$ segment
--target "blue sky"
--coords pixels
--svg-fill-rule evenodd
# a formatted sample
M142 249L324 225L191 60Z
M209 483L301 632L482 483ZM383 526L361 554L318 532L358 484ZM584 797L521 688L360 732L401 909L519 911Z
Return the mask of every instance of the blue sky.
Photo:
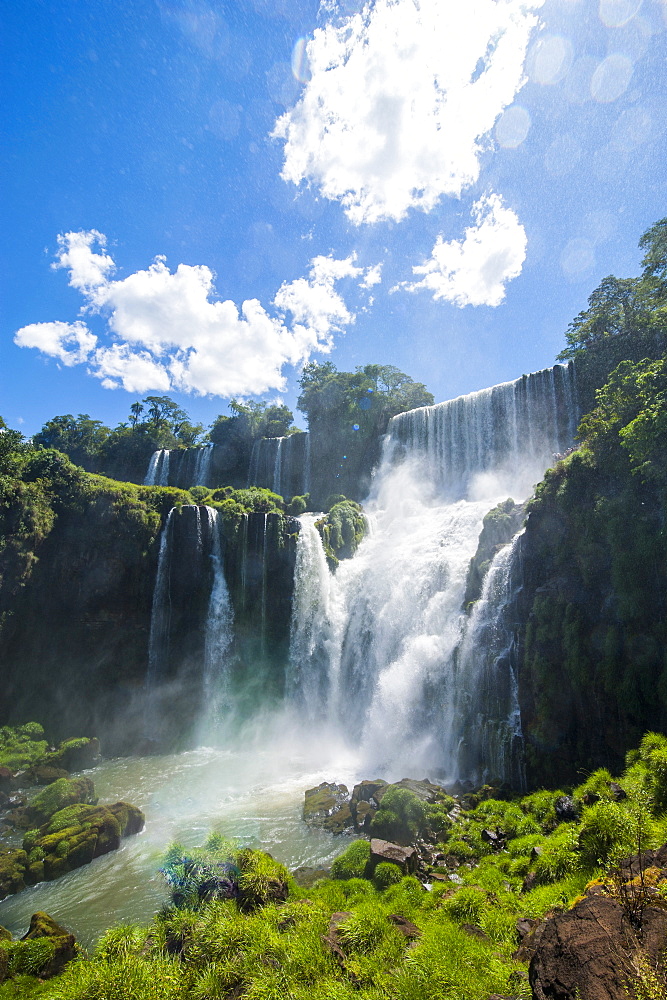
M0 326L0 415L30 435L54 414L86 412L112 426L126 419L132 402L150 393L169 394L206 426L227 409L229 397L281 399L294 407L302 363L330 359L343 371L371 362L397 365L443 400L550 365L564 345L564 330L603 276L639 273L638 237L665 213L666 2L655 0L380 0L365 5L347 0L132 0L22 0L2 13L3 191Z

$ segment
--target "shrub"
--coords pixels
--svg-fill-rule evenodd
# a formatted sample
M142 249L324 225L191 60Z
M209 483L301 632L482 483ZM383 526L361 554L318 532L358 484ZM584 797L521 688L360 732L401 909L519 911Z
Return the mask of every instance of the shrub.
M383 890L394 884L400 882L403 876L402 872L398 865L390 862L382 862L376 866L373 875L373 881L375 885L379 890Z
M410 843L416 839L426 820L426 809L424 803L415 795L407 789L391 786L384 794L377 812L371 821L370 830L374 836L405 844Z
M627 809L612 801L602 800L584 811L578 838L579 846L583 862L591 867L608 862L612 857L630 853L636 846L636 825Z
M370 844L365 840L356 840L346 850L333 861L330 875L335 879L344 879L363 878L370 860Z
M453 920L459 923L471 923L478 924L487 903L486 894L476 887L467 886L462 888L453 896L444 903L443 909Z

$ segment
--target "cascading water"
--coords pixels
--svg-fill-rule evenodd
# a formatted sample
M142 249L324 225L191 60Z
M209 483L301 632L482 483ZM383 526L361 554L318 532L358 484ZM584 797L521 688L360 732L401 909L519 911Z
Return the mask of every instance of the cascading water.
M306 492L309 473L309 435L305 433L295 433L283 437L261 438L254 442L250 459L248 475L248 486L257 486L271 490L279 495L291 497Z
M166 449L161 449L156 451L152 454L144 481L144 485L157 485L168 486L170 459L170 451Z
M524 789L525 781L520 750L522 737L518 695L516 625L511 616L514 600L521 585L520 552L523 529L494 558L487 573L480 597L472 609L458 654L456 694L449 724L451 744L457 743L459 764L463 773L479 785L500 775L508 779L514 787Z
M306 544L317 545L314 535L299 540L305 558L298 559L291 656L292 697L311 707L318 698L323 702L320 717L358 744L365 767L397 775L427 771L445 778L472 777L474 772L509 780L516 776L517 717L511 667L501 638L487 651L496 674L476 652L478 643L488 645L493 622L509 585L502 558L490 574L480 608L470 623L462 611L468 565L476 550L484 514L511 493L516 500L526 498L556 454L570 447L576 420L576 397L572 367L558 367L445 403L400 414L390 422L382 460L368 506L374 527L352 559L342 563L330 581L326 613L312 614L327 586L312 568L317 558L305 557ZM318 650L309 674L307 649ZM476 699L465 697L476 685L481 689Z
M170 543L170 532L175 508L171 508L161 534L156 580L154 588L149 638L148 661L146 684L149 689L153 686L159 674L162 663L166 660L168 652L170 613L171 607L169 589L170 563L171 550Z
M330 604L332 581L320 535L314 523L320 515L305 514L299 517L300 529L297 545L295 572L295 586L291 627L289 662L286 680L286 697L288 702L296 704L310 722L321 718L329 696L329 662L333 632Z
M224 571L222 549L221 529L217 511L208 507L204 507L211 544L210 557L213 570L213 578L208 605L205 629L204 656L204 688L206 728L209 729L220 721L224 712L229 706L229 664L228 660L232 637L233 613Z

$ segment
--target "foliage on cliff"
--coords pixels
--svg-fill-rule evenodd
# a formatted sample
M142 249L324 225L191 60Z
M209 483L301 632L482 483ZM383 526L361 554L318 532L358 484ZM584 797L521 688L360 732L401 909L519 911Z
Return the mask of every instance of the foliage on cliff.
M307 416L312 442L311 455L317 457L311 474L317 489L316 503L322 504L324 498L333 493L341 493L361 501L368 491L371 471L378 460L381 436L385 433L389 419L397 413L434 402L434 398L422 383L416 382L395 367L370 364L351 372L339 372L331 362L322 363L310 362L304 366L300 382L301 392L296 405Z
M322 538L324 549L330 568L334 570L338 566L340 559L351 558L367 531L367 523L362 506L354 501L343 498L338 499L330 508L326 516L317 521L315 525Z
M645 358L657 359L663 356L667 348L667 218L662 218L644 233L638 244L644 252L641 275L636 278L619 279L612 275L605 278L589 297L588 306L571 323L566 333L568 345L559 356L559 360L575 360L582 404L586 410L594 405L594 392L603 386L611 372L623 361L637 362Z
M643 237L645 270L634 291L642 296L642 320L616 330L581 324L575 355L585 374L600 371L623 350L632 355L616 366L596 393L596 406L580 421L581 448L547 473L530 506L523 552L524 594L519 616L525 624L520 686L525 733L529 749L529 762L541 779L558 778L578 767L618 761L646 726L667 727L667 538L665 520L667 501L667 360L663 357L635 357L649 346L660 347L665 327L664 239L667 220L661 221ZM663 272L656 257L658 245L663 247Z
M3 427L0 437L0 666L6 683L0 721L5 722L33 716L42 719L54 733L65 735L70 725L89 725L90 721L68 721L67 713L81 697L81 684L76 681L79 657L84 657L100 692L110 684L108 665L113 660L116 681L124 675L137 655L145 658L145 633L135 621L142 608L149 615L158 538L163 519L171 506L192 500L188 493L172 489L122 483L84 472L58 450L31 446L16 432Z

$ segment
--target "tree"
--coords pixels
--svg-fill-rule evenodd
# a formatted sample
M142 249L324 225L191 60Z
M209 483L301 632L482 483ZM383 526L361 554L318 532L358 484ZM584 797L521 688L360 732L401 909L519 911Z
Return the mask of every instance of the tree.
M144 410L142 403L135 401L131 406L131 414L129 418L132 425L133 429L136 428L137 423L140 417Z
M588 307L571 322L566 332L567 347L558 355L559 360L575 360L582 405L585 411L593 406L595 390L601 388L612 371L625 359L636 362L644 358L657 358L663 354L666 346L667 318L665 303L667 292L667 219L663 219L644 233L638 244L644 250L643 269L641 277L620 279L612 275L606 277L588 298Z
M97 471L102 447L111 431L100 420L94 420L87 414L80 414L75 418L72 414L59 415L47 422L33 439L35 445L49 449L55 449L69 456L72 462L90 471Z

